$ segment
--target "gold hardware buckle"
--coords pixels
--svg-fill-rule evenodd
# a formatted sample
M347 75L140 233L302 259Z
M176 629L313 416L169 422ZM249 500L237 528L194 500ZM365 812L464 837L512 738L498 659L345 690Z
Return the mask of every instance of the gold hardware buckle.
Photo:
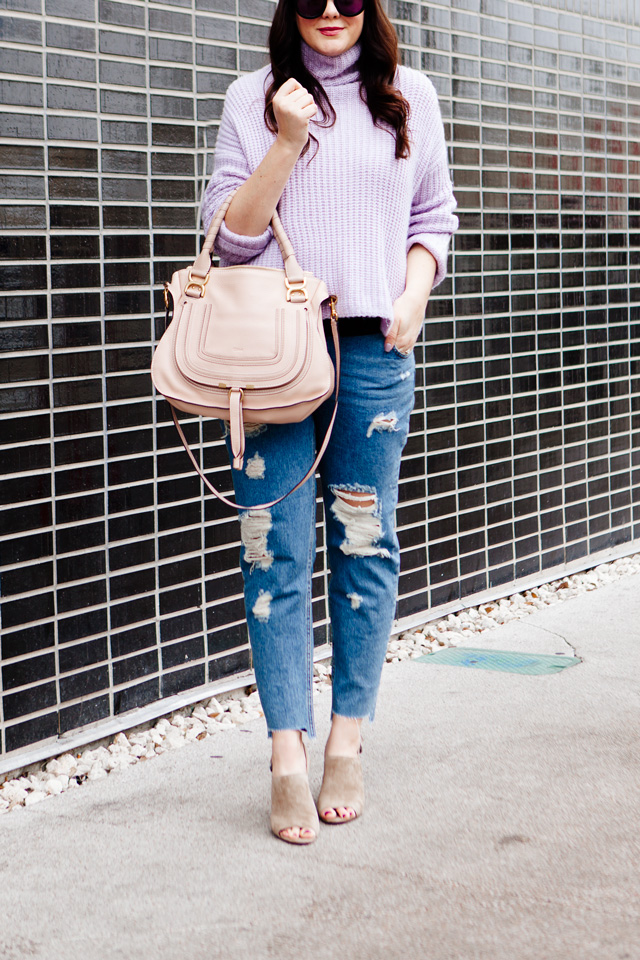
M330 305L330 317L331 321L338 321L338 316L336 308L337 300L338 300L337 295L330 295L329 299Z
M308 302L308 295L306 289L306 280L291 282L285 276L285 284L287 291L286 298L287 302L292 302L292 294L300 293L304 299L301 301L293 301L296 302Z
M203 280L199 279L194 279L192 275L192 271L190 268L188 275L188 281L185 287L185 295L192 296L195 294L190 293L190 289L194 288L199 291L198 295L200 298L204 296L205 288L208 282L209 274Z

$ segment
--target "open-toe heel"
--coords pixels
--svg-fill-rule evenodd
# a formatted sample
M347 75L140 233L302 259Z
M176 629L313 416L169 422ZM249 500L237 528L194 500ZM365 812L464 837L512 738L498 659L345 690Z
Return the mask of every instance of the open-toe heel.
M362 744L357 757L339 756L325 756L325 763L323 780L317 804L319 816L322 821L329 824L341 824L351 822L361 816L364 806L364 786L361 760ZM356 816L348 817L341 817L337 816L329 818L324 815L324 811L335 810L340 807L351 808Z
M307 772L272 777L271 808L271 829L275 836L288 843L300 845L307 845L314 842L317 838L319 827L318 815L310 790ZM283 831L297 826L300 831L307 829L313 831L314 836L282 836Z

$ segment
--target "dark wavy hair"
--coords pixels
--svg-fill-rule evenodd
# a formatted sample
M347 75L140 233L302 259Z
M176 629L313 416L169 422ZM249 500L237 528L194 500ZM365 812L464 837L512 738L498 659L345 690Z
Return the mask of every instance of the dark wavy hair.
M408 129L409 104L394 84L398 60L398 46L396 33L379 0L365 0L364 22L361 38L361 53L357 64L360 74L360 95L370 112L375 126L389 127L395 138L395 155L397 159L409 157L410 148ZM277 124L272 104L274 95L283 83L291 77L297 79L312 95L319 109L319 124L332 127L337 116L323 87L304 65L301 50L301 40L296 21L295 0L279 0L269 34L269 46L272 79L265 93L265 122L269 130L277 134ZM311 133L309 139L318 142ZM309 149L309 141L302 153Z

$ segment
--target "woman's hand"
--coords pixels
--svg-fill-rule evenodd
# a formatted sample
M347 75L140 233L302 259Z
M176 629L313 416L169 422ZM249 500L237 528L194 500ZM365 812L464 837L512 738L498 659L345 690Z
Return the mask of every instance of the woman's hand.
M419 335L424 320L426 304L422 298L416 298L406 289L403 294L393 303L394 319L391 327L385 338L385 351L390 351L394 346L400 352L407 355L411 353Z
M313 98L301 84L293 78L289 78L277 91L272 101L274 113L278 128L278 141L300 153L307 143L308 137L309 120L316 114L317 108Z
M407 256L407 269L405 290L396 300L393 305L394 317L391 327L385 338L384 349L388 352L395 346L400 353L410 354L420 333L437 268L436 260L426 248L419 244L414 244L410 249Z

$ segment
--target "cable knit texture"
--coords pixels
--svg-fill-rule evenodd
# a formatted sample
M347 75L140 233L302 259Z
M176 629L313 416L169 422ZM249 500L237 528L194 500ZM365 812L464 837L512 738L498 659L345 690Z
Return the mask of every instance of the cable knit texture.
M434 286L445 278L449 240L458 223L437 96L431 80L419 72L399 66L396 84L410 104L410 158L395 159L395 137L389 128L375 126L365 103L361 100L357 62L360 52L359 44L335 58L321 55L302 42L303 58L310 72L320 80L337 114L334 126L325 128L312 119L310 127L318 142L296 163L277 208L301 266L326 281L329 292L338 294L338 309L341 316L381 317L381 331L386 334L393 319L393 302L405 289L407 251L417 242L430 251L438 263ZM228 90L216 145L213 174L203 202L203 223L206 230L218 205L256 169L275 139L264 123L264 95L271 69L267 67L234 81ZM215 245L222 267L245 262L271 267L282 267L282 258L270 228L257 238L234 234L223 224Z

